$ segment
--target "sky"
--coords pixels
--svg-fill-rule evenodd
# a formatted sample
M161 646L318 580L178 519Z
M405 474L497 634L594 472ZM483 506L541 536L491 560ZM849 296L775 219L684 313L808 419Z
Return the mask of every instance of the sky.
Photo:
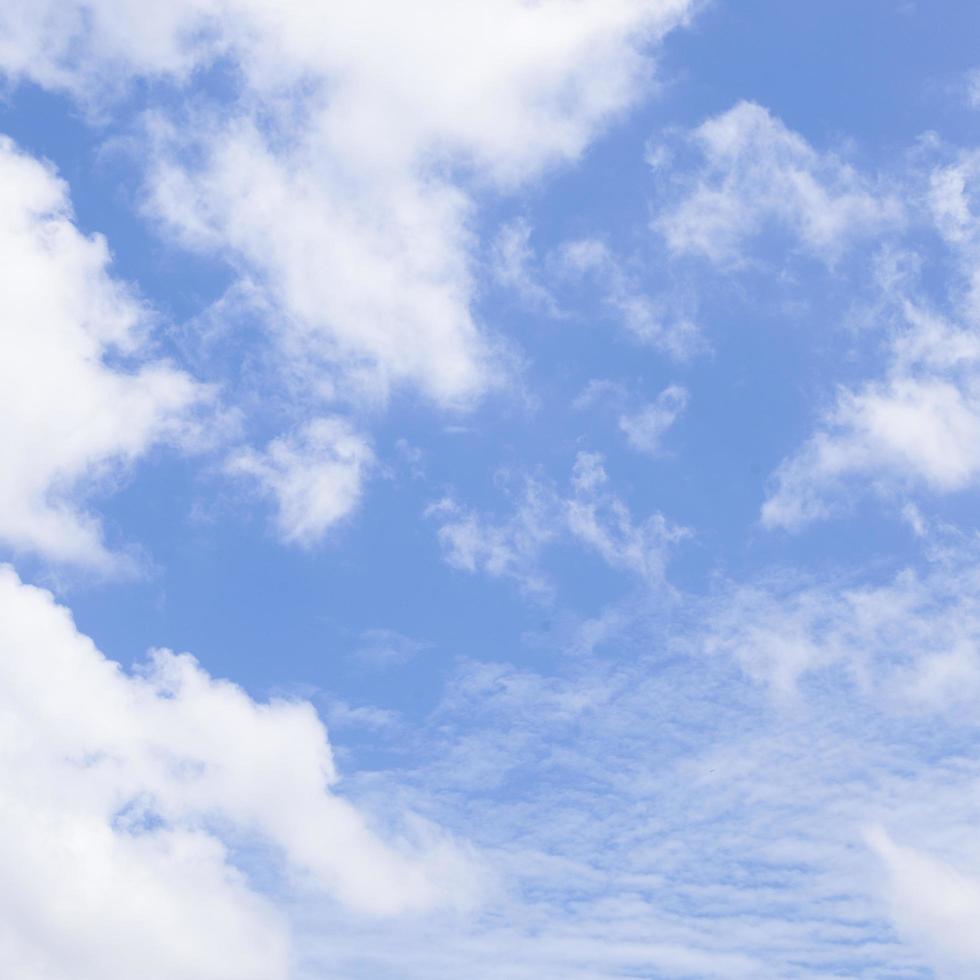
M300 0L5 0L0 19L0 975L35 980L322 980L326 978L964 978L980 974L980 204L980 7L965 0L437 0L304 3Z

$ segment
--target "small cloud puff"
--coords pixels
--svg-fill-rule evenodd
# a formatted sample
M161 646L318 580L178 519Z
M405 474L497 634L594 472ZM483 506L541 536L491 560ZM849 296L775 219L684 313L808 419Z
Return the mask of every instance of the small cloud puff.
M329 529L352 513L360 501L364 479L374 464L374 454L366 438L355 431L347 421L338 417L314 419L297 432L274 440L261 453L251 449L241 450L227 461L226 469L230 474L246 476L256 480L262 492L272 496L276 503L276 526L283 539L289 543L310 547L320 541Z

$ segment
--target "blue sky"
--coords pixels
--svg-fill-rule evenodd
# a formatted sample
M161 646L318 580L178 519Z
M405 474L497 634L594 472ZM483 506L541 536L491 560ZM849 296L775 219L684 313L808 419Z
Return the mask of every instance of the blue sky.
M13 3L0 12L0 293L3 471L0 475L0 787L0 973L26 977L296 980L329 977L975 977L980 966L977 711L980 694L980 594L976 496L980 474L980 9L961 0L798 3L673 0L431 0L357 5L186 0L156 9L125 0Z

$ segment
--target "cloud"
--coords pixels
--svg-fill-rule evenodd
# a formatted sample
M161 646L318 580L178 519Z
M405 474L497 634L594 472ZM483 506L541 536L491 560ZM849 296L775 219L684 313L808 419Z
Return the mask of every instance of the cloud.
M690 134L690 141L703 158L702 168L691 176L678 176L679 200L664 209L654 223L673 254L697 254L717 263L737 264L744 259L744 242L774 226L784 228L811 254L832 263L851 242L900 223L903 210L895 198L855 171L833 153L820 153L763 107L745 100L724 113L707 120Z
M561 316L561 311L554 296L533 267L536 257L530 243L532 229L527 219L519 218L502 226L493 242L492 259L494 277L503 286L513 290L530 307L553 317Z
M653 346L678 359L686 359L704 349L704 342L697 325L685 316L676 314L669 303L656 303L642 292L635 281L605 243L596 239L583 239L566 243L558 253L558 260L566 275L589 277L598 284L604 305L638 341Z
M549 596L552 586L540 563L546 548L562 541L573 541L598 555L610 567L633 574L652 586L662 584L668 554L672 546L689 535L687 530L673 525L658 512L637 523L626 504L609 488L601 454L579 452L574 463L568 496L562 495L550 482L526 478L514 513L501 522L463 508L449 497L431 506L427 515L440 518L438 537L448 564L469 572L516 579L528 593Z
M576 159L598 130L641 96L651 70L648 52L657 39L686 18L691 0L546 0L536 4L507 0L490 9L477 0L428 0L423 5L374 0L366 7L284 5L260 0L184 0L148 17L142 3L81 0L68 5L17 1L0 14L0 64L12 80L29 79L112 110L111 95L137 78L188 85L195 70L219 63L233 66L232 105L211 105L200 90L192 121L156 108L140 150L148 165L148 210L188 246L218 254L264 289L277 310L273 331L296 365L305 366L318 381L384 396L391 385L412 385L442 404L465 404L495 382L494 348L471 314L474 291L470 223L479 187L514 188L556 163Z
M950 250L958 269L959 277L948 276L948 289L960 314L973 323L980 315L980 199L976 190L980 174L980 151L962 151L953 162L937 166L929 174L927 205L934 225Z
M980 695L980 580L974 568L975 550L968 542L953 540L936 548L936 558L922 570L906 566L887 581L862 586L842 580L806 581L787 574L772 574L770 581L736 586L711 601L712 611L704 617L706 650L733 658L752 679L766 686L781 700L797 698L802 685L811 687L833 674L867 695L901 710L936 712L956 709Z
M844 316L866 328L848 337L855 350L870 337L882 367L869 380L841 385L818 416L813 434L778 466L771 478L760 514L764 527L792 529L845 512L868 490L904 508L915 494L947 495L975 487L980 476L980 347L974 328L980 308L980 224L974 190L980 159L973 151L955 154L951 163L936 139L925 140L886 181L858 171L833 152L820 152L758 104L743 102L705 122L686 137L696 152L699 166L685 173L665 145L649 154L667 187L667 200L654 223L673 255L696 254L728 267L744 265L753 254L752 241L774 230L790 236L799 248L833 266L856 241L893 236L875 255L868 282L874 298L854 302ZM926 300L927 275L918 275L927 262L942 266L943 295ZM930 256L922 251L922 234L935 239L936 231L946 248ZM895 246L898 234L906 235L903 249ZM947 159L936 165L936 153Z
M338 780L324 730L309 704L281 701L258 703L232 684L211 679L191 657L158 650L132 675L103 657L47 592L22 584L10 568L0 569L0 726L4 748L0 760L0 871L6 884L0 893L0 969L5 975L71 977L80 980L215 978L270 980L292 976L289 930L270 893L262 897L248 870L271 864L258 878L269 883L288 871L319 893L365 914L391 914L459 899L474 881L453 847L432 837L425 846L388 845L369 829L363 814L329 789Z
M358 646L354 653L355 657L362 662L379 668L402 665L411 661L432 647L430 643L412 638L392 629L382 628L373 628L364 631L360 636Z
M481 201L489 194L510 193L556 165L576 160L596 135L644 95L653 69L652 54L660 38L687 19L692 0L504 0L490 9L479 0L372 1L366 6L282 4L271 0L182 0L150 13L136 0L79 0L33 3L14 0L0 11L0 70L11 84L29 82L70 95L94 118L115 120L114 145L131 147L142 182L142 210L162 232L195 254L208 255L227 267L234 281L211 318L234 318L244 296L264 335L258 358L281 392L311 416L337 411L338 404L377 408L394 392L410 390L449 410L464 409L509 377L513 358L500 337L474 314L482 275L475 232ZM285 464L247 452L235 464L256 474L280 502L280 529L286 540L311 542L356 502L360 463L347 467L346 490L333 497L311 487L325 476L315 459L298 459L310 440L286 435L269 447ZM137 118L127 97L139 84L146 98ZM224 80L217 87L201 82L211 72ZM299 517L306 502L314 507L307 520ZM242 345L256 342L240 331Z
M942 558L885 578L868 571L816 578L788 570L659 605L636 592L554 639L544 660L523 649L520 662L459 660L434 713L412 727L414 751L426 759L405 785L403 770L371 774L369 782L382 799L393 782L475 845L508 882L507 892L491 897L484 916L461 922L429 921L410 931L396 924L382 950L363 929L311 944L311 959L324 974L396 970L406 976L615 976L624 973L677 977L973 976L977 953L971 930L980 878L976 833L980 771L974 752L980 679L980 591L975 542L963 539ZM583 492L602 480L597 465L584 459L576 475Z
M880 859L887 873L885 895L898 928L915 943L923 945L943 976L969 976L980 964L980 939L977 935L976 923L980 914L980 878L963 874L950 864L915 849L897 844L884 829L877 827L868 832L869 844Z
M881 338L877 354L884 362L877 376L862 383L840 387L830 407L822 412L814 434L776 469L762 511L763 525L793 529L846 510L869 487L887 498L918 494L947 495L975 487L980 477L980 341L976 328L980 311L980 223L974 186L980 170L980 155L960 152L953 161L932 165L918 157L903 178L910 214L914 214L920 233L938 237L942 247L928 255L914 239L906 250L884 249L877 259L871 284L877 295L867 320ZM941 269L941 291L927 300L923 298L933 266ZM930 154L940 148L929 142L925 148Z
M329 529L352 513L361 500L363 480L375 461L368 441L340 417L316 419L304 425L299 432L273 440L262 453L247 448L232 456L225 465L228 473L255 478L263 492L274 497L277 506L276 526L284 541L308 547L320 541Z
M72 0L68 2L12 0L0 12L0 70L10 84L29 82L73 97L93 119L115 121L114 146L131 148L142 182L142 211L167 235L190 251L217 259L233 276L228 302L215 304L212 318L235 317L241 298L247 296L251 320L264 327L259 360L284 394L311 415L337 411L337 404L378 407L396 390L417 393L446 409L464 409L510 376L513 356L500 336L474 314L481 283L475 227L485 196L511 192L557 165L576 160L594 137L644 95L653 70L652 52L665 33L687 20L692 0L504 0L490 9L479 0L426 0L422 5L373 0L365 6L284 4L267 0L182 0L150 13L138 0ZM335 518L336 508L302 528L293 515L282 518L286 538L310 540ZM137 118L129 95L139 86L146 97Z
M208 396L204 388L165 361L151 358L151 315L132 290L109 273L111 258L104 237L83 234L75 227L67 188L50 166L21 152L9 139L0 137L0 372L0 437L5 451L0 478L0 540L17 551L33 551L55 561L71 562L109 570L123 566L124 559L107 548L99 521L78 503L85 492L125 473L126 467L160 442L189 446L197 437L191 410Z
M267 0L182 0L150 13L138 0L72 0L68 2L12 0L0 13L0 70L11 84L29 82L73 96L94 119L116 119L115 145L130 146L143 177L143 213L182 247L225 264L234 279L228 296L246 297L266 336L259 359L283 391L311 415L336 410L336 403L378 406L395 391L411 390L447 409L464 409L509 377L512 358L500 336L474 315L481 277L475 228L481 200L489 194L509 193L553 167L577 159L596 134L642 97L653 72L652 51L665 33L687 20L692 0L504 0L490 8L478 0L426 0L421 4L373 0L365 6L284 4ZM314 539L341 511L340 501L303 527L294 514L282 516L281 528L287 540ZM139 83L147 98L138 120L127 96ZM218 304L214 316L234 315L235 303ZM224 81L215 87L200 82L212 72ZM291 471L316 471L311 459Z
M634 520L627 505L616 495L607 489L608 481L601 454L579 452L572 473L573 496L564 502L565 519L572 536L595 551L612 567L632 572L650 584L662 583L669 547L689 536L689 530L671 524L662 514L656 513L640 522Z
M410 931L396 924L381 949L363 929L312 945L321 974L398 970L404 976L614 976L624 973L671 976L919 976L943 961L931 946L947 941L924 914L922 926L935 934L928 944L894 932L895 905L878 887L879 856L866 837L866 827L879 825L894 840L909 841L949 866L952 880L975 878L978 765L971 752L976 726L968 692L962 710L882 697L877 687L856 685L846 668L825 672L790 705L770 701L735 659L705 649L708 606L694 599L653 612L647 595L602 611L604 639L588 649L574 637L552 647L546 663L459 662L436 711L414 730L414 745L428 762L414 771L409 797L423 799L442 823L474 842L510 885L476 920L426 922ZM880 603L878 666L912 651L927 629L916 606ZM383 797L392 779L405 789L401 770L370 776L374 791ZM940 878L918 880L920 904L927 903ZM888 644L908 627L909 641L898 651ZM756 613L732 597L731 616ZM946 610L945 629L956 629L956 606ZM874 588L854 588L871 607ZM839 587L825 582L828 604ZM596 621L588 620L577 633L590 634ZM932 624L945 623L938 607Z
M285 160L271 151L256 126L242 121L204 148L206 166L191 174L181 162L177 147L158 141L159 155L150 177L150 210L190 248L240 258L244 273L254 278L266 294L278 321L273 335L285 355L294 379L327 395L385 397L391 387L411 383L439 402L456 404L480 393L491 378L490 351L468 311L473 286L467 258L469 240L465 227L471 205L450 185L440 187L396 173L335 173L334 150L328 145L304 147Z
M589 380L577 396L572 400L571 407L574 411L582 411L605 404L610 404L614 406L624 406L629 400L629 391L623 383L601 378L594 378Z
M662 391L654 402L648 404L635 413L622 415L619 420L619 425L631 446L638 451L655 456L660 450L660 442L664 434L674 423L686 408L688 401L688 391L679 385L671 385Z
M338 128L362 120L344 139L360 145L362 153L379 157L413 152L417 141L455 142L498 171L498 177L581 151L596 124L636 96L636 84L648 76L649 67L642 49L685 18L691 5L685 0L612 0L606 3L551 0L531 6L512 0L497 5L491 15L477 0L428 0L411 15L391 0L373 0L363 12L278 5L261 0L181 0L147 16L140 3L76 0L66 5L14 1L4 7L3 69L15 80L25 78L81 96L97 96L141 76L186 78L190 70L224 55L233 57L250 89L259 94L285 90L299 79L332 81L335 119ZM346 42L353 36L361 40L355 51Z
M855 479L887 491L922 488L941 495L973 487L980 476L980 342L975 335L905 301L901 308L906 324L890 341L888 372L884 379L869 382L856 390L843 388L816 434L775 470L770 493L762 508L762 523L769 527L797 528L811 520L827 517L848 504Z
M325 708L328 723L332 729L347 728L361 729L362 728L391 730L398 726L399 720L397 713L387 710L369 706L353 706L340 699L326 699Z
M964 80L964 94L968 105L973 109L980 109L980 70L972 69L966 73Z
M446 498L429 507L426 514L439 520L438 538L446 563L466 572L513 578L529 593L543 596L550 593L550 584L538 567L539 556L546 546L558 538L559 529L553 493L549 488L533 480L528 480L514 513L499 524L483 515L463 508L452 499Z
M624 328L635 341L656 348L679 361L704 351L705 344L698 327L682 310L678 297L663 294L656 302L644 291L633 271L601 239L587 238L568 241L548 252L541 263L530 244L532 229L526 219L518 219L503 226L494 241L492 255L494 277L501 285L514 291L527 307L554 318L569 318L571 306L565 309L559 299L561 289L585 283L598 295L602 315Z

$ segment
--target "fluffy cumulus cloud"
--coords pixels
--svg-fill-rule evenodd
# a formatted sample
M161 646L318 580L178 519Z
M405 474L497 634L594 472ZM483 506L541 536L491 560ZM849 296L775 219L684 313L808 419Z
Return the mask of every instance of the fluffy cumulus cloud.
M465 225L471 205L456 188L416 179L398 169L391 173L365 172L355 160L345 173L331 145L315 143L316 121L302 138L307 145L283 153L272 150L258 128L248 120L232 124L204 150L207 164L193 171L181 164L173 138L184 129L157 132L160 153L150 177L151 211L188 246L236 257L275 313L274 336L295 379L325 396L382 398L392 385L411 383L441 403L462 403L481 393L492 380L491 350L472 318L469 308L473 285L467 259L469 243Z
M340 417L318 418L306 424L299 433L274 439L263 452L243 450L229 458L226 467L229 473L254 478L263 492L273 497L276 503L276 526L284 540L293 544L310 545L321 539L328 529L351 513L359 503L364 478L375 457L366 439Z
M460 899L474 883L467 864L451 846L432 839L420 850L383 843L352 805L329 790L337 777L323 728L309 704L290 702L256 703L233 684L212 680L190 656L158 651L133 675L103 657L47 592L22 584L9 566L0 570L0 728L3 734L0 756L0 875L1 879L0 968L6 976L104 979L136 976L172 980L227 977L272 980L292 975L288 925L240 868L252 853L286 866L326 896L359 913L384 914Z
M980 338L973 328L960 327L907 301L901 304L902 325L889 340L887 374L856 389L842 388L818 431L777 469L761 514L765 526L795 528L813 519L827 517L851 504L859 490L873 485L886 494L926 490L938 495L974 487L980 477Z
M476 0L427 0L410 11L389 0L376 0L357 11L254 0L182 0L148 16L139 3L78 0L67 5L17 2L5 6L3 68L9 75L82 96L103 96L136 76L185 78L193 67L230 53L255 92L268 93L302 80L335 82L336 124L350 123L365 156L414 155L418 139L452 142L504 176L580 150L598 121L636 95L634 85L649 72L641 47L678 23L689 10L688 0L615 0L601 5L592 1L548 0L533 4L507 0L491 11ZM496 102L483 99L490 92L500 96Z
M159 441L186 443L194 438L191 410L207 393L186 374L150 353L148 312L130 288L110 274L110 254L102 236L82 234L74 223L68 191L51 166L20 151L9 139L0 138L0 385L0 439L5 450L0 478L0 539L14 549L36 551L52 559L110 568L122 560L107 549L98 519L79 507L78 494L113 476Z
M673 253L699 255L716 262L737 264L744 261L743 244L751 237L773 228L789 231L804 249L828 261L836 260L850 242L876 233L900 221L903 212L897 200L832 153L820 153L762 106L751 102L741 102L725 113L707 120L690 134L690 141L703 160L699 168L678 174L678 200L655 219L655 226Z

